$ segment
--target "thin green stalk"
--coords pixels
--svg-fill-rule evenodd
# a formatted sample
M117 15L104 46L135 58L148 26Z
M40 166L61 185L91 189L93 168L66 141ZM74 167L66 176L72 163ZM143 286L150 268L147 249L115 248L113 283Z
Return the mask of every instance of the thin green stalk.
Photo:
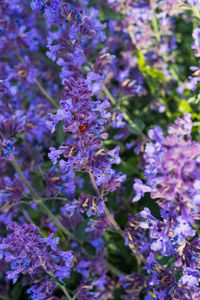
M130 126L131 129L134 130L134 134L136 131L138 135L143 136L144 136L144 135L140 129L134 121L132 121L132 120L129 116L127 110L123 107L124 108L120 108L121 113L124 115L124 118ZM117 107L118 109L118 106Z
M111 213L109 211L105 203L103 203L105 211L106 216L107 218L110 222L114 228L116 232L117 232L124 238L125 238L124 233L121 229L117 222L115 220ZM90 175L91 182L96 193L99 198L102 198L102 193L100 193L98 186L97 187L96 182L94 176L92 172L89 172L89 177ZM130 246L131 251L134 253L138 263L138 268L141 264L141 262L144 262L145 264L145 261L142 255L138 252L136 248L133 249L132 250Z
M66 228L60 223L60 222L52 213L42 200L40 197L33 189L23 174L19 166L16 162L15 160L11 160L10 162L18 174L20 178L29 190L31 195L33 198L46 213L59 229L67 236L73 240L80 244L79 240Z
M33 220L31 218L24 209L23 211L22 211L25 217L29 223L33 223L34 224Z
M197 6L192 6L192 10L194 15L197 19L200 19L200 14L198 9Z
M58 200L67 202L68 200L66 198L62 197L56 197L58 196L54 197L44 197L40 200L46 201L54 199L52 200Z
M124 237L123 231L121 229L110 212L109 211L106 205L104 204L106 203L103 203L105 211L105 213L107 218L110 222L116 231L123 237ZM91 181L93 187L96 193L99 198L102 198L102 196L96 183L96 181L93 174L91 173L93 172L89 172L89 174Z
M132 26L128 26L128 32L132 42L136 49L139 49L137 47L137 43L135 39L134 35L132 31Z
M116 231L117 232L124 238L124 234L117 222L115 220L113 216L109 211L106 205L104 204L106 203L103 203L105 211L106 216L107 218L110 222Z
M161 40L161 33L159 29L157 20L156 15L154 1L150 0L150 5L152 12L153 16L152 21L152 25L155 36L158 42L159 44Z
M72 299L67 290L64 286L58 283L57 282L58 285L62 290L68 300L72 300Z
M89 172L90 179L93 187L96 193L99 198L102 198L101 194L98 187L96 183L96 181L92 172Z
M54 100L46 91L42 86L40 83L37 79L38 78L34 78L34 81L36 85L39 89L41 92L46 98L54 107L58 109L59 107L59 106ZM16 50L16 54L20 61L23 65L26 65L26 62L25 61L18 51L19 50Z
M62 197L43 197L45 198L41 198L42 202L50 200L64 201L67 202L68 200L66 198ZM14 203L10 205L9 206L9 210L11 207L18 206L19 206L23 204L26 205L30 205L30 204L35 202L35 200L27 201L20 200L22 201L15 203ZM1 206L0 210L2 208Z
M108 262L106 262L108 261L104 262L104 264L112 273L116 275L123 274L125 274L123 272L119 270L114 266Z
M5 300L9 300L11 299L5 296L1 295L0 294L0 299Z
M120 111L121 111L122 114L123 112L124 118L130 126L130 127L134 129L134 131L137 131L139 135L143 135L143 134L139 128L129 116L127 111L125 107L123 107L123 108L119 106L114 98L109 91L105 85L103 86L103 90L109 99L112 104Z
M53 214L45 204L40 200L39 199L38 203L40 206L46 213L58 228L67 236L73 240L78 243L80 243L80 241L66 228L65 228Z
M110 101L112 105L118 109L122 114L123 112L124 118L132 129L134 130L134 134L136 131L138 135L142 136L143 134L137 125L129 116L127 111L126 108L122 107L120 107L115 99L105 85L105 83L102 88L104 92ZM92 64L88 61L86 62L89 68L93 71L94 71Z
M20 178L28 189L32 197L37 201L39 200L39 196L37 194L33 189L23 174L19 166L16 162L15 160L10 160L10 162L18 174Z
M155 13L153 13L153 15L152 24L154 33L158 42L159 44L161 40L161 36L158 26L157 19L155 15Z
M54 200L68 202L68 200L66 198L62 197L45 197L40 199L44 202L45 201ZM28 205L35 202L35 200L28 201L24 201L22 200L18 203L12 204L10 207L22 204Z
M114 98L104 84L103 89L104 93L106 94L110 101L114 106L117 105L117 104Z
M59 106L54 100L46 91L42 86L38 80L36 79L38 78L34 78L34 81L36 85L41 92L52 105L57 109L59 108Z

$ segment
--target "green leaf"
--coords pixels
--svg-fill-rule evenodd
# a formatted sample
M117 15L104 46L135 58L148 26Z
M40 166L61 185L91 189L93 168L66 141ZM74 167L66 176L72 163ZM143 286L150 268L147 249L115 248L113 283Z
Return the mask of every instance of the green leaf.
M70 273L70 277L68 278L64 278L63 281L64 285L68 287L70 287L70 289L75 289L80 282L81 278L81 275L77 272L72 269Z
M145 127L145 126L144 122L140 119L134 119L134 123L137 125L137 129L138 127L140 131L143 131Z
M83 248L86 254L91 257L93 258L96 257L97 252L95 247L91 244L88 242L84 242L83 244Z
M138 59L138 66L144 77L148 77L149 76L154 79L155 79L160 82L162 82L166 79L164 73L160 70L156 68L151 68L150 66L146 65L145 64L145 58L143 54L141 52L137 50L136 52Z
M131 124L131 129L132 133L136 134L137 135L142 135L142 132L145 127L145 125L142 120L136 119L132 121Z
M187 102L190 104L197 104L195 105L199 104L200 100L200 95L196 95L198 96L193 96L188 99Z
M165 76L163 72L160 70L155 68L151 68L148 66L146 66L146 71L148 75L157 80L160 82L163 82L165 80Z
M185 113L192 112L192 109L189 103L183 100L182 99L179 103L178 108L181 113Z
M11 295L12 299L19 300L21 299L22 288L20 280L19 282L17 282L14 286L11 291Z
M76 229L76 236L79 240L83 241L89 234L84 230L87 228L88 224L88 220L86 220L88 219L84 220L80 223L79 224Z
M144 56L141 52L137 50L136 52L138 59L138 65L141 72L143 72L145 67L145 60Z
M131 132L137 135L143 135L142 130L143 130L145 126L143 122L142 121L142 120L137 119L133 120L130 117L127 112L125 108L123 107L120 109L123 114L124 112L124 118L129 124Z
M149 293L153 298L157 299L157 297L151 290Z

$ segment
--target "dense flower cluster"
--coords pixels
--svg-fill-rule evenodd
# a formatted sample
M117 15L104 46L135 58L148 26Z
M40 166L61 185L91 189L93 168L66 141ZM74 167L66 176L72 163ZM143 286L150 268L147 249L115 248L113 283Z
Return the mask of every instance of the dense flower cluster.
M153 140L147 144L144 152L145 166L144 174L147 180L145 184L140 180L136 179L134 184L134 188L136 192L133 202L138 201L145 193L149 192L152 199L156 199L160 209L161 220L154 217L148 208L146 208L138 214L139 219L131 219L129 225L126 230L127 234L127 243L132 244L136 241L139 246L139 250L147 259L147 264L145 267L152 276L150 288L158 284L158 286L153 288L155 293L159 299L167 299L166 297L173 294L174 299L190 299L190 292L197 296L193 297L197 300L200 294L198 277L200 273L199 267L199 254L198 247L200 240L196 235L195 224L199 219L199 187L198 187L200 176L199 170L200 146L199 142L193 141L191 135L192 123L190 114L185 114L183 117L176 120L174 125L168 127L168 135L165 137L161 128L157 127L149 131L148 136ZM183 274L177 283L172 272L166 268L164 268L156 261L153 253L173 257L172 264L174 270L182 269ZM167 284L163 281L163 288L159 283L166 277L168 281ZM145 231L148 231L149 239L144 239Z
M5 261L10 263L10 269L12 270L7 271L7 278L12 279L14 284L18 280L20 273L29 275L33 280L33 286L26 292L31 293L33 299L42 299L52 295L53 289L56 289L56 283L51 279L57 277L61 283L64 278L68 278L70 275L71 264L73 257L72 251L57 251L56 248L60 238L53 238L53 234L51 234L46 238L41 238L39 234L39 228L32 224L24 224L21 226L16 223L9 223L8 230L13 232L7 236L0 245L1 255L1 259L5 254Z
M129 300L152 299L165 300L169 299L200 300L200 241L198 225L200 209L200 195L199 90L200 72L198 62L200 55L200 3L195 0L152 0L148 1L120 0L95 1L83 0L0 0L0 237L0 298L18 300L22 299L43 300L48 299L99 300L120 299ZM133 192L131 186L134 179Z

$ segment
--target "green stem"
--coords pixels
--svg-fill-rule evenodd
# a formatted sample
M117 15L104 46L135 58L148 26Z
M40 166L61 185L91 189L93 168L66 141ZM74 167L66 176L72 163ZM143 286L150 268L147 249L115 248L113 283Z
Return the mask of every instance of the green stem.
M40 200L39 199L38 203L40 206L46 213L58 228L67 236L73 240L78 243L80 243L80 241L66 228L65 228L53 214L45 204Z
M106 203L103 203L105 211L106 216L108 220L109 220L111 224L118 233L124 238L124 236L123 232L117 223L105 204ZM101 200L102 196L96 183L96 181L92 172L89 172L89 174L91 181L93 187L99 199L100 198Z
M58 284L62 290L68 300L72 300L72 299L67 290L63 285L59 284Z
M105 214L107 218L108 219L115 230L117 232L121 235L124 240L125 238L124 233L121 229L117 222L115 220L113 216L109 211L105 203L103 203L105 211ZM102 193L100 193L98 186L97 187L96 181L92 172L89 172L89 174L91 181L93 187L97 195L101 200L102 197ZM131 250L135 256L137 261L138 267L139 268L141 264L141 262L144 262L145 264L145 261L142 255L138 252L136 248L134 246L134 249L130 247Z
M134 131L134 133L137 132L137 134L142 136L143 134L139 128L129 116L127 111L125 107L122 108L119 106L114 98L104 84L103 89L103 90L109 99L112 104L124 115L124 118L130 126Z
M197 6L192 6L192 10L194 15L197 19L200 19L200 14L198 9Z
M52 200L63 201L67 202L68 200L66 198L62 197L45 197L40 199L44 202L45 201ZM10 206L9 204L9 210L11 207L18 206L19 206L23 204L26 205L30 205L30 204L35 202L35 200L27 201L25 201L21 200L20 202L11 204ZM0 208L1 210L2 208L2 207Z
M19 166L16 162L15 160L10 160L10 162L18 174L20 178L28 189L32 197L37 201L39 200L39 196L37 194L33 189L23 174Z
M150 7L152 11L153 16L152 21L152 25L155 36L159 44L161 40L161 33L159 29L157 20L156 15L155 8L156 10L155 4L154 6L154 1L150 0Z
M110 92L104 84L102 88L102 89L110 101L112 105L118 109L122 114L123 112L124 118L130 126L134 131L134 134L136 131L138 135L142 136L143 134L136 124L132 120L129 116L127 110L125 108L121 108L120 106ZM91 70L92 71L94 71L92 64L88 61L86 62L88 66Z
M127 110L125 108L121 108L120 110L121 112L124 116L124 118L130 126L130 130L131 128L134 132L135 133L137 132L138 135L143 136L144 136L144 135L140 129L134 121L132 121L132 120L129 116ZM117 107L118 109L118 106Z
M33 220L31 218L24 209L23 211L22 211L24 215L28 222L34 224Z
M41 92L54 107L58 109L59 107L52 97L50 96L42 86L38 80L36 79L38 78L34 78L34 81L37 86ZM26 65L26 63L23 58L18 51L19 50L16 50L16 54L20 61L23 65Z
M46 213L59 229L67 236L73 240L80 244L79 240L67 229L62 225L59 221L52 213L49 209L42 201L40 198L40 197L33 189L23 174L19 166L18 165L15 160L11 160L10 162L18 174L20 178L29 190L33 198Z
M55 196L57 197L44 197L40 200L48 201L49 200L53 200L51 199L55 200L58 200L67 202L69 201L65 198L63 197L59 197Z
M136 49L139 49L137 47L137 43L135 39L134 35L132 31L132 26L128 26L128 32L132 42Z
M114 228L116 232L118 232L124 239L124 234L117 222L115 220L113 216L109 211L106 205L104 204L106 203L103 203L105 211L105 212L107 218L110 222Z
M161 37L160 36L160 32L158 28L157 18L156 17L154 12L153 15L152 24L154 33L158 42L159 43L160 43Z
M34 78L34 81L36 85L39 89L41 92L52 105L57 109L59 108L59 106L54 100L46 91L42 86L38 80L36 79L38 78Z
M11 299L5 296L1 295L0 294L0 299L5 300L9 300Z
M117 275L121 274L125 274L123 272L119 270L114 266L108 262L106 262L108 261L104 262L104 264L112 273Z
M115 105L117 104L114 98L104 84L103 89L104 93L106 94L112 104Z
M93 187L96 193L99 198L102 198L101 194L98 187L96 183L96 181L92 172L89 172L90 179Z

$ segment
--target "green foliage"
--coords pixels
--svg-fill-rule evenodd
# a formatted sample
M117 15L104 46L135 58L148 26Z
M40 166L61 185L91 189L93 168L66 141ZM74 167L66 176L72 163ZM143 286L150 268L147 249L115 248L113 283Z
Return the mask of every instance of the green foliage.
M87 228L88 224L88 219L85 219L81 222L80 222L76 229L76 234L77 238L81 241L84 241L88 235L88 233L84 230Z
M21 298L22 296L22 287L20 282L17 282L13 287L11 291L11 295L12 299L19 300L23 299Z
M82 246L85 252L89 257L94 258L96 257L97 253L96 248L91 244L88 242L84 242Z
M166 80L164 73L160 70L155 68L152 68L148 65L146 65L144 55L138 50L136 50L136 54L138 58L138 66L140 70L145 78L151 77L159 82L164 82L164 80Z

